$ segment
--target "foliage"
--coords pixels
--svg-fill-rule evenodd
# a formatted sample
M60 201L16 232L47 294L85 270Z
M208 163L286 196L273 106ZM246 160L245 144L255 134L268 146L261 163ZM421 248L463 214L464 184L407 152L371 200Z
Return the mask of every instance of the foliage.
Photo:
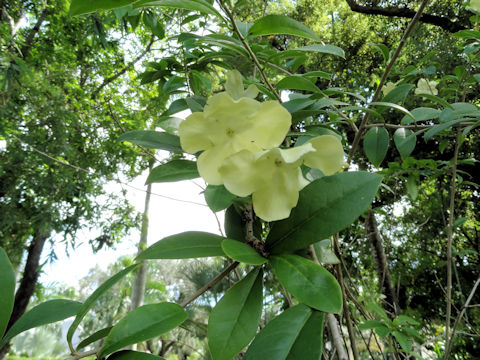
M24 62L10 57L4 77L5 96L14 102L4 110L25 129L22 141L11 122L1 119L16 141L8 142L5 157L12 170L20 147L44 142L49 129L66 149L64 156L82 168L117 148L107 142L116 138L144 147L170 151L170 158L151 170L147 183L174 181L201 177L208 183L205 198L212 211L226 210L225 236L190 231L163 238L95 283L80 305L72 300L49 300L30 310L9 329L2 342L25 329L76 315L67 335L72 360L94 355L122 359L166 357L178 338L168 341L165 334L190 331L197 347L207 345L212 359L320 359L323 352L345 352L334 314L341 314L348 333L348 349L356 359L376 351L393 358L476 357L479 352L475 339L480 327L478 304L479 231L478 166L480 111L478 107L480 35L476 29L438 35L425 23L403 33L404 19L368 20L350 12L344 2L331 1L328 12L315 0L265 6L262 14L258 3L193 0L71 1L71 15L93 13L82 17L61 17L81 27L94 20L100 41L94 45L75 33L62 61L74 65L72 47L82 44L91 51L102 47L107 51L84 58L95 63L97 76L83 82L91 97L73 105L71 92L86 95L66 68L55 71L56 77L38 75L38 83L15 88L10 71L19 71ZM98 184L79 177L78 169L40 162L36 156L24 161L26 168L47 173L38 189L31 183L18 193L11 176L7 194L16 194L16 203L1 203L8 212L27 202L32 212L19 211L15 221L2 227L10 236L4 247L16 247L35 231L37 204L52 210L37 222L58 232L68 230L64 209L39 190L53 191L47 175L55 172L70 203L78 197L82 205L73 218L73 228L79 227L83 209L90 209L87 194L99 193ZM204 257L221 257L206 271L189 273L190 281L201 279L204 286L174 296L160 283L162 296L150 298L151 302L125 314L124 300L129 287L121 284L144 259L196 259ZM144 28L136 34L142 40L168 35L162 59L148 62L138 79L151 92L139 90L142 99L123 102L115 93L117 77L110 75L104 61L121 50L115 39L118 23L135 30L143 20ZM121 137L117 129L104 130L106 138L97 140L87 130L103 128L102 110L92 110L91 98L117 99L116 111L128 116L128 107L143 103L153 122L139 116ZM426 10L437 16L454 16L468 26L479 23L479 17L458 2L438 1ZM0 329L5 328L11 313L13 289L1 300ZM7 275L0 280L11 288L12 263L2 254L0 264ZM80 324L87 324L82 348L72 343L73 335ZM66 133L86 127L80 143L66 141ZM114 306L118 312L90 318L89 311ZM68 311L52 312L51 301L66 303ZM69 195L71 185L87 181L77 196ZM193 113L182 122L175 116L187 108ZM327 326L331 350L324 346L323 327ZM32 113L52 125L27 121ZM91 145L96 151L81 156L77 151ZM139 343L139 352L117 350ZM76 111L94 115L88 120L74 116ZM38 101L24 104L26 94L34 95ZM34 177L21 168L24 183ZM37 50L48 60L50 48ZM346 164L343 157L343 147L350 147ZM59 110L69 126L57 120ZM136 159L123 155L132 167ZM104 175L117 168L106 165ZM29 225L17 228L19 218ZM19 252L7 251L15 259Z

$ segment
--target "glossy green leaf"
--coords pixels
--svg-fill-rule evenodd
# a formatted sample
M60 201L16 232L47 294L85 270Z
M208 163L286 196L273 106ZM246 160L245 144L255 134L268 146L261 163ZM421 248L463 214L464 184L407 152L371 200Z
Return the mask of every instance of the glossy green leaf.
M382 98L382 102L388 102L392 103L403 102L406 97L411 90L416 86L412 84L400 84L402 85L397 86Z
M402 106L389 102L373 102L369 104L378 106L389 107L398 110L403 113L412 118L412 120L416 121L412 113Z
M243 360L319 360L322 346L323 330L323 320L324 314L314 311L304 304L300 304L288 309L272 320L265 326L255 338L243 358Z
M74 333L81 321L97 300L119 281L138 266L138 264L134 264L122 270L110 278L101 285L87 298L78 311L76 317L69 328L67 334L67 341L71 350L73 350L72 343L72 338Z
M406 185L407 192L411 199L414 200L417 198L418 194L418 189L415 176L411 175L410 175L407 180Z
M111 355L106 359L108 360L165 360L164 358L153 354L129 350L121 350L123 351L116 352Z
M257 268L249 273L246 277L229 289L211 312L208 322L207 334L209 347L213 360L230 360L246 346L256 334L262 311L263 295L263 272Z
M305 187L300 193L298 204L293 210L289 218L274 223L267 238L267 249L273 254L285 253L304 248L318 241L329 237L349 225L368 208L376 193L382 178L378 175L365 172L345 172L322 178L314 181Z
M207 204L212 211L217 212L225 209L229 207L233 202L236 196L228 191L223 185L208 185L204 192L205 199Z
M286 290L299 299L299 301L313 308L326 312L335 313L340 313L342 306L342 294L340 286L334 276L328 271L321 266L305 258L295 255L286 254L284 255L273 256L268 259L273 268L275 275L280 283L284 286Z
M323 342L323 333L325 318L325 313L318 311L312 311L311 315L303 327L291 349L286 360L320 360L322 356Z
M145 130L135 130L123 134L119 137L118 141L126 141L149 148L159 149L169 151L179 152L183 152L183 151L180 145L180 140L178 136L170 134L166 132L162 132Z
M393 320L393 324L397 326L404 325L408 324L417 326L421 324L416 320L408 316L404 315L399 315Z
M215 15L221 18L223 17L220 14L208 1L202 0L141 0L133 4L135 8L150 6L167 7L172 8L183 9L193 11L197 11L201 13Z
M266 15L259 20L249 29L249 34L255 36L277 34L286 34L313 39L317 41L322 41L314 31L297 21L289 17L281 15Z
M108 326L110 327L107 327L97 331L83 340L77 345L76 349L77 351L93 343L94 342L104 338L108 335L113 326Z
M411 109L411 113L417 121L422 121L434 119L438 117L441 112L442 111L437 109L426 107L420 107L412 110ZM413 123L413 119L410 116L406 115L402 118L401 123L403 125L407 125Z
M15 294L15 274L13 268L7 255L3 248L0 247L0 287L2 295L0 297L0 338L2 337L5 331L7 326L13 309Z
M245 243L236 240L226 239L222 243L222 248L225 254L232 259L242 263L253 265L261 265L268 261L263 257L254 249L250 246Z
M82 306L82 303L74 301L62 299L54 299L41 303L25 313L13 324L0 343L0 347L3 347L9 340L23 332L33 328L63 320L76 314Z
M341 57L345 59L345 53L343 49L334 45L326 44L328 45L318 44L313 44L311 45L304 46L297 48L294 49L294 50L310 52L316 52L320 53L329 54Z
M387 130L383 127L374 127L369 129L365 135L363 141L363 145L364 151L366 155L369 160L375 167L379 167L379 166L385 157L387 153L389 145L389 135Z
M187 160L173 160L165 164L160 165L152 169L146 181L146 184L154 183L167 182L172 182L192 179L200 177L197 168L196 162Z
M134 3L139 0L71 0L69 14L73 16L93 12L99 10L107 10L122 7Z
M390 334L391 331L390 328L389 328L385 326L379 326L374 328L375 332L382 338L383 338Z
M422 93L423 94L415 94L416 96L429 99L435 103L439 104L446 108L452 108L452 107L447 101L442 98L435 95Z
M400 154L403 159L409 156L413 151L416 145L416 134L411 130L403 128L400 128L395 131L394 136L394 142L396 147Z
M182 307L173 303L163 302L163 303L144 305L130 312L114 326L107 337L98 357L101 358L127 346L156 337L164 333L173 329L184 322L189 317Z
M288 76L280 80L277 84L277 89L288 89L303 90L312 92L316 93L321 91L313 82L306 78L301 76Z
M465 121L467 121L470 119L458 119L454 120L439 124L434 126L427 131L424 135L424 140L428 140L442 131L451 128L452 126Z
M374 329L378 327L385 327L385 325L383 322L376 320L368 320L363 323L359 325L359 329L362 330L367 330Z
M442 111L439 116L439 121L443 123L461 118L468 117L480 117L480 111L476 105L468 103L459 103L455 103L451 104L451 108L447 108Z
M226 238L211 233L191 231L169 236L153 244L137 256L137 260L154 259L179 259L203 257L218 256L225 256L220 243Z

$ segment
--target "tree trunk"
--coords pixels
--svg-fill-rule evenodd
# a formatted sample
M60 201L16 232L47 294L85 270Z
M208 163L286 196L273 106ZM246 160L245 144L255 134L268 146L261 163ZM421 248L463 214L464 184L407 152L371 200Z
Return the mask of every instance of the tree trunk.
M142 261L140 266L137 272L136 272L132 286L130 311L137 308L142 305L144 298L145 289L146 281L146 262ZM142 220L141 232L140 241L138 247L138 253L140 253L147 247L148 229L149 222L148 215L149 207L151 196L151 191L152 185L149 183L145 197L145 202L143 215ZM149 168L150 172L153 165L152 161Z
M366 219L365 224L367 235L371 248L372 253L375 263L381 293L387 296L383 302L383 307L392 318L399 314L399 308L398 301L390 274L381 236L378 230L377 222L375 218L375 214L370 210Z
M47 230L41 231L35 234L33 239L29 247L27 260L25 265L21 282L16 292L14 306L7 328L7 332L15 322L25 313L31 297L33 295L39 274L39 267L41 254L45 243L49 236L51 231ZM0 349L0 359L4 359L7 352L8 352L10 345L6 344L3 348Z

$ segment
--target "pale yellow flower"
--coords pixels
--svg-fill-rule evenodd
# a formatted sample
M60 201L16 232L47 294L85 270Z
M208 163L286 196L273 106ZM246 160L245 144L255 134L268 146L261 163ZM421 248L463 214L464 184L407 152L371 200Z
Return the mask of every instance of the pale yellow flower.
M480 0L470 0L469 6L468 4L466 8L472 11L480 14Z
M343 149L341 143L335 136L325 135L314 138L301 146L288 149L275 148L267 151L255 152L244 150L226 158L219 170L225 186L233 194L244 197L252 194L252 200L255 213L261 218L267 221L273 221L287 218L290 214L291 210L298 203L299 191L309 183L303 176L299 166L304 162L307 166L319 169L326 175L330 175L340 170L343 165Z
M422 78L418 80L417 87L415 90L415 94L419 95L424 94L436 95L438 94L438 90L436 88L437 82L435 81L428 81Z
M382 92L384 96L386 95L394 89L396 88L396 87L395 83L391 82L387 82L382 88Z
M259 102L250 97L257 95L251 87L244 91L241 81L241 75L237 72L230 72L226 85L227 91L215 95L209 98L203 112L195 112L185 119L179 126L179 134L182 148L189 153L195 153L204 150L198 159L197 165L200 174L208 184L219 185L223 183L218 170L224 159L233 154L243 150L256 152L275 147L281 144L291 125L291 117L288 111L276 101Z

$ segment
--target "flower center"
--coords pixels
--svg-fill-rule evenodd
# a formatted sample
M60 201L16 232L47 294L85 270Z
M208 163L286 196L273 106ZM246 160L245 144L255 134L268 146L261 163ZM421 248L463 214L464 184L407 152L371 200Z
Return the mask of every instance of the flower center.
M283 161L279 159L276 159L274 163L277 167L280 167L283 163Z
M235 133L234 130L230 129L232 128L227 128L226 131L226 135L229 137L233 137Z

